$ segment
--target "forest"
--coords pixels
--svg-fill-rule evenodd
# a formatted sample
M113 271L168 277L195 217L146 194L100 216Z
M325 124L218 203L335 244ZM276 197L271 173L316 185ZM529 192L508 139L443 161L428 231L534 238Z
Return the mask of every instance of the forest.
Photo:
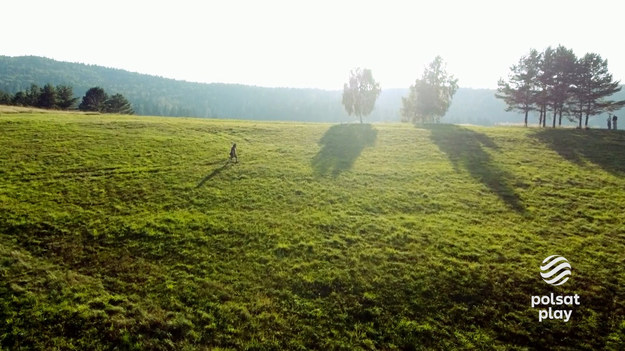
M121 94L128 99L137 115L174 116L268 120L331 122L351 122L355 119L347 115L341 103L341 90L300 89L292 88L272 88L234 84L189 82L130 72L123 70L79 63L62 62L35 56L12 57L0 56L0 91L10 94L27 90L34 84L41 86L47 84L69 86L73 87L74 97L81 98L92 87L100 87L107 91ZM463 88L460 80L460 86L442 122L484 125L523 123L523 113L505 111L506 104L495 97L496 90ZM401 98L408 95L408 88L385 87L382 82L381 91L373 111L367 118L367 122L391 122L400 121ZM625 99L625 93L621 92L614 95L615 99ZM531 116L537 123L538 113ZM590 126L602 120L590 121Z

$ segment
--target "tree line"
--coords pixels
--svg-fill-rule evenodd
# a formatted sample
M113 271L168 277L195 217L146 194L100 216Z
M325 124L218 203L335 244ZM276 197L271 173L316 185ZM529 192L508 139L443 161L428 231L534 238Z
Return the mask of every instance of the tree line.
M343 89L330 91L317 89L271 88L233 84L205 83L195 83L163 78L92 65L56 61L39 57L9 57L0 55L0 89L11 94L29 89L32 82L41 86L47 83L72 86L76 96L82 97L89 88L99 86L107 92L121 92L131 103L135 114L161 116L183 116L269 120L286 120L332 122L345 122L349 117L341 102ZM494 96L495 90L459 88L453 97L453 102L443 119L448 123L463 123L491 125L503 122L512 123L519 120L519 115L516 111L506 112L504 102ZM408 86L402 88L382 90L376 100L374 110L365 118L370 121L383 122L399 121L401 117L402 97L408 97L410 92ZM617 93L625 98L625 91Z
M510 68L509 80L499 79L496 97L507 103L507 111L518 111L524 113L524 125L528 125L528 114L533 111L538 112L540 126L545 127L549 116L551 115L551 123L554 128L561 125L563 116L582 127L582 122L587 128L589 118L606 112L610 113L625 106L625 100L615 101L608 98L621 90L620 82L614 80L608 69L608 61L595 53L588 53L578 58L572 50L560 45L556 48L549 47L542 52L533 49Z
M625 100L615 100L609 98L621 90L620 81L614 80L612 75L608 70L608 61L595 53L588 53L578 58L572 50L561 45L556 48L549 47L542 52L533 49L510 68L508 80L500 79L495 97L504 101L507 106L505 111L517 111L524 114L524 123L527 127L529 113L535 111L539 116L539 126L546 127L547 120L551 115L551 123L554 128L562 125L562 118L566 117L569 121L577 123L578 127L588 127L589 118L606 112L611 114L625 106ZM401 117L403 122L423 123L438 122L446 113L458 88L457 79L446 72L445 63L438 55L425 69L421 78L416 80L414 85L410 86L408 96L402 98ZM375 101L380 92L380 88L369 69L355 69L350 72L349 82L344 85L343 98L342 102L348 114L358 116L362 124L362 117L373 111Z
M74 91L85 91L97 85L108 91L121 91L132 103L132 109L142 115L191 116L202 117L277 120L300 120L333 122L344 121L349 112L341 104L342 93L345 98L345 91L327 91L315 89L267 88L232 84L205 84L180 81L97 66L63 62L37 57L8 57L0 55L0 91L0 103L11 104L15 93L22 91L24 97L17 100L32 100L35 95L30 87L32 82L42 85L47 82L56 83L57 96L62 90L59 86L72 86ZM379 84L370 86L376 88L375 108L362 115L376 121L394 121L398 119L413 122L437 122L444 116L449 123L468 123L490 125L500 122L512 122L518 120L517 111L523 114L523 109L510 108L505 112L507 102L496 98L492 90L461 89L457 87L457 81L446 72L444 62L439 58L426 66L422 76L409 89L388 89L381 91ZM541 108L534 104L529 104L528 113L535 111L538 117ZM542 97L538 88L533 88L530 97ZM567 121L570 113L563 108L559 110ZM352 107L352 114L359 118L355 112L368 110ZM624 91L616 93L620 100L625 98ZM441 100L426 99L427 96L441 97ZM372 101L369 96L361 101L368 104ZM552 111L553 104L548 104L544 110ZM348 90L358 85L347 82ZM519 90L514 84L510 84L511 90ZM541 126L548 121L541 118ZM457 102L451 107L452 97ZM515 100L507 100L516 106ZM352 100L356 102L355 95L351 95ZM28 105L20 101L19 105ZM60 110L62 103L57 103ZM354 75L359 76L355 69Z
M71 86L63 85L57 85L56 87L51 84L47 84L42 88L35 84L32 84L31 87L23 91L19 91L12 95L3 91L0 91L0 104L20 106L38 107L38 108L67 110L74 107L78 98L74 98L73 89Z
M91 87L99 86L107 92L121 92L131 103L135 114L158 116L178 116L270 120L287 120L337 122L344 121L348 117L341 105L341 92L317 89L271 88L238 84L208 83L196 83L130 72L119 69L76 63L62 62L35 56L9 57L0 55L0 90L13 94L18 91L29 89L31 82L42 86L47 83L69 85L73 87L76 94L82 96ZM376 110L369 116L379 121L393 119L396 111L396 92L388 91L377 100Z
M33 83L27 90L17 92L13 95L0 90L0 104L19 106L35 107L46 109L71 110L76 108L76 104L79 99L73 95L73 87L66 85L59 85L55 86L49 83L41 87ZM116 94L109 96L101 87L93 87L88 90L83 98L81 103L77 106L78 110L106 113L129 114L134 114L134 111L129 101L122 94Z

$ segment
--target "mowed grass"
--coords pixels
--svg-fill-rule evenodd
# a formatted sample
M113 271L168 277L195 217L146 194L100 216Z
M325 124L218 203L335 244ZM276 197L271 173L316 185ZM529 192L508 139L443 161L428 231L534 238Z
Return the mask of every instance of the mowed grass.
M331 350L510 349L625 349L625 133L600 130L551 130L512 128L486 128L444 125L417 127L409 125L310 124L66 114L0 115L0 345L7 349L197 349L270 350L327 349ZM538 321L538 309L530 306L531 295L581 295L568 324L557 320ZM542 260L553 253L565 256L572 265L572 279L557 288L544 283L539 274ZM228 163L227 157L232 141L238 144L239 164Z

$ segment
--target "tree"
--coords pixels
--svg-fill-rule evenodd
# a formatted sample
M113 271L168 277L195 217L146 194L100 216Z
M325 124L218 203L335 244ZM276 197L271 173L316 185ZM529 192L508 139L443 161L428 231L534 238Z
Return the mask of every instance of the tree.
M44 108L51 109L56 107L56 90L54 86L48 83L41 89L38 97L38 101L36 105L38 107Z
M109 98L105 92L102 88L98 87L93 87L88 90L83 98L79 108L82 111L92 111L103 112L105 105L105 101Z
M350 75L349 82L344 84L342 103L349 116L354 115L360 118L360 123L362 123L362 117L370 114L375 106L375 102L381 91L379 84L374 79L370 69L363 69L357 68L354 70L350 71Z
M502 79L499 79L496 97L503 100L507 105L506 111L518 110L524 113L524 124L526 128L528 124L528 112L538 109L535 105L538 84L537 80L541 57L537 50L532 49L528 55L521 58L517 64L511 67L511 73L507 82Z
M556 116L560 117L557 125L561 125L562 116L568 100L570 100L573 87L577 72L576 70L577 58L573 51L560 45L552 53L551 67L549 68L551 85L549 92L548 97L553 113L552 127L556 127Z
M26 94L22 91L18 91L20 92L16 92L11 101L12 106L13 105L20 106L26 106Z
M587 126L589 117L595 115L619 109L625 105L625 101L614 101L605 99L609 96L621 90L620 81L614 81L607 68L607 61L596 54L587 54L582 58L577 58L573 51L560 45L555 49L549 47L540 53L532 49L529 55L521 58L518 65L512 66L509 81L500 80L498 92L495 96L502 99L508 104L507 110L519 110L525 113L525 125L527 125L527 115L529 111L535 110L539 111L539 125L546 126L546 118L549 111L553 112L552 126L556 128L556 117L561 126L562 116L566 115L570 120L577 120L580 128L582 127L582 120L585 116Z
M588 127L588 121L590 116L598 115L604 112L611 112L625 106L625 101L617 101L607 100L606 98L621 90L620 81L614 81L612 75L608 71L608 63L606 59L602 59L600 55L593 53L588 53L578 61L577 70L577 77L573 92L573 97L570 105L580 128L582 127L582 119L585 118L584 126Z
M27 106L37 106L39 101L39 97L41 93L41 89L35 84L31 84L31 87L26 91L24 95L24 99L22 105Z
M1 90L0 91L0 104L2 104L6 105L11 104L12 97L11 96L11 95Z
M104 102L104 112L108 113L129 114L134 114L134 110L133 110L131 105L127 99L123 95L119 94L114 94Z
M72 108L76 103L79 98L73 97L73 89L71 86L61 85L56 86L57 100L56 102L58 107L65 110Z
M553 84L554 56L554 50L550 46L542 52L539 65L540 68L537 79L539 88L536 97L536 102L540 112L539 123L542 127L546 127L547 114L551 105L550 100L551 89Z
M439 122L441 117L445 115L451 103L453 96L458 89L457 80L452 75L448 75L446 71L444 62L440 56L437 56L429 66L425 68L422 78L415 81L415 85L410 87L409 97L402 97L402 121L421 122L430 122L434 121Z

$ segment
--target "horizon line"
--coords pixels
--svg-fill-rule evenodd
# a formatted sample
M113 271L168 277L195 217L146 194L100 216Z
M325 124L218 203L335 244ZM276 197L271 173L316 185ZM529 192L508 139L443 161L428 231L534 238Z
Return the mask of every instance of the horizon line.
M154 73L140 72L128 69L103 65L77 61L71 61L61 60L50 57L32 54L18 55L4 55L0 54L0 57L17 58L23 58L28 57L45 59L61 63L78 64L88 66L92 66L109 69L124 71L130 73L165 79L195 84L207 84L234 85L273 89L290 89L313 90L318 90L331 92L342 91L342 88L330 88L303 86L291 86L277 85L273 86L267 85L261 85L252 83L230 82L223 82L213 81L213 82L189 80L185 79L165 76ZM498 90L496 88L464 86L460 86L457 88L479 90ZM382 87L381 90L406 90L410 87L390 87L386 88Z

